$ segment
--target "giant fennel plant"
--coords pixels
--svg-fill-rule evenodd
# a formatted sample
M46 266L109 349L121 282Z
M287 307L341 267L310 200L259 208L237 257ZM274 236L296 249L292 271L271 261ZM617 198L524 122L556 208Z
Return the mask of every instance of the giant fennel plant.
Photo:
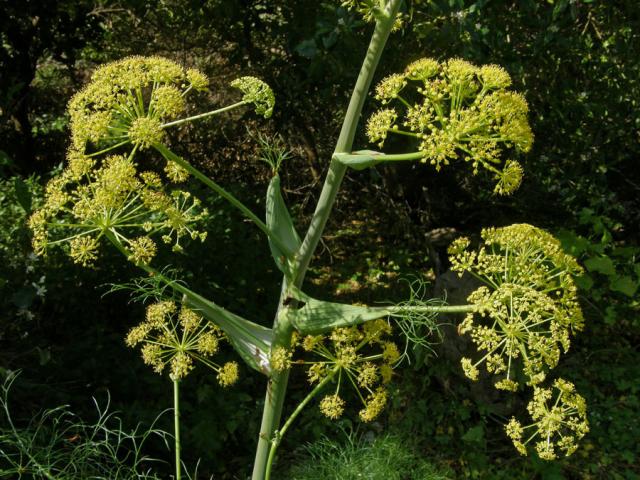
M242 93L237 103L185 118L187 104L196 92L208 89L207 76L160 57L131 57L97 68L86 87L70 100L71 142L64 171L47 184L45 204L29 218L35 252L44 255L51 247L64 247L73 261L88 267L97 259L102 244L109 243L148 274L138 285L145 298L152 298L144 320L127 334L126 345L140 348L143 361L159 374L167 370L174 387L176 478L181 478L179 427L179 383L198 363L212 370L222 388L231 386L238 377L238 362L219 363L214 356L227 341L247 365L269 378L252 479L269 479L279 444L303 408L316 399L323 414L334 420L345 413L344 389L355 389L361 422L370 422L381 413L389 399L388 386L403 355L394 337L420 343L421 326L432 326L434 317L442 313L465 313L458 332L469 336L479 352L475 358L462 358L460 368L469 379L476 380L482 368L496 378L495 387L506 392L530 387L534 394L528 406L529 423L512 418L504 429L522 455L533 449L546 460L573 453L588 430L585 402L568 380L546 378L569 347L571 335L584 326L573 277L582 270L575 260L563 252L557 240L544 230L524 224L482 230L483 246L473 250L469 238L457 238L449 248L453 270L475 276L480 284L463 305L447 305L441 300L426 300L416 293L404 303L382 306L349 305L315 299L303 293L303 280L348 168L359 170L386 163L421 162L436 172L452 163L468 163L474 175L482 170L494 177L494 194L505 195L516 191L524 174L516 156L531 149L533 137L528 121L528 104L522 95L511 90L511 77L498 65L477 66L458 58L441 61L428 57L414 61L402 72L385 77L372 92L380 108L366 121L366 135L380 149L390 135L407 138L410 152L392 153L352 148L363 106L390 32L401 26L400 0L343 1L376 25L346 113L317 206L304 237L299 236L281 194L278 172L281 158L270 158L273 176L267 190L265 220L171 149L171 131L186 123L247 106L268 119L276 103L271 88L255 77L241 77L230 84ZM240 211L266 235L275 264L283 273L282 293L272 328L263 327L214 303L153 263L162 244L181 252L191 240L208 241L200 223L208 213L199 200L179 186L192 175ZM290 369L306 368L310 392L281 423ZM163 159L162 169L145 169L139 153Z

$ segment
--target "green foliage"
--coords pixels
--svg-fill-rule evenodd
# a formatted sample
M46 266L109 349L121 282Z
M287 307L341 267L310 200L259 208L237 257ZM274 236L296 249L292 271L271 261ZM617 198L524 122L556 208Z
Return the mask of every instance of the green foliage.
M0 265L0 325L0 329L6 333L10 331L24 333L29 331L29 322L34 318L36 307L46 298L46 277L42 268L42 261L33 255L29 246L29 234L26 221L33 207L41 203L42 189L36 176L25 178L15 176L0 180L0 256L3 260Z
M67 406L48 409L32 418L26 425L19 425L12 417L9 399L9 393L16 378L16 374L10 374L4 379L0 393L0 478L27 478L52 480L58 478L119 480L144 479L158 479L157 475L152 474L149 467L155 460L144 455L142 449L149 438L155 435L165 439L166 434L152 425L149 429L124 430L121 420L110 411L109 399L103 407L94 400L98 419L91 423L85 422L72 413Z
M579 231L584 231L584 236L565 229L560 235L566 250L582 259L587 272L578 279L579 286L589 293L590 305L598 319L602 319L606 325L622 328L629 327L640 328L640 304L636 295L640 284L640 248L635 242L617 239L624 234L624 228L622 224L605 215L598 215L593 209L583 208L579 215Z
M66 120L62 112L66 99L64 95L48 95L43 85L58 86L70 83L64 69L73 66L83 48L102 35L103 27L96 15L91 14L95 4L91 1L59 0L47 2L16 3L9 0L1 0L0 8L3 13L0 21L0 68L4 74L0 78L0 134L6 143L3 147L14 160L17 168L26 174L32 173L35 160L53 146L59 149Z
M404 438L390 435L376 437L372 439L362 435L350 434L338 442L325 437L305 446L305 455L299 455L290 471L282 477L294 480L355 480L359 479L376 480L447 480L452 478L450 473L437 468L413 451Z

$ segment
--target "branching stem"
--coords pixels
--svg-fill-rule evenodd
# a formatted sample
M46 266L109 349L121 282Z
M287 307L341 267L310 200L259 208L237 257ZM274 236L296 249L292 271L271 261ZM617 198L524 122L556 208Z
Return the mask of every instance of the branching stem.
M276 235L273 235L267 225L245 205L234 196L184 159L174 153L162 144L153 144L154 148L164 157L168 160L174 162L187 171L212 190L221 197L228 201L230 204L239 210L259 228L280 250L285 252L290 250L283 245Z
M390 0L378 19L345 116L339 138L334 152L341 153L351 152L361 112L375 72L390 33L394 24L402 0ZM309 264L321 237L334 203L347 167L338 161L332 158L326 178L312 219L293 266L293 286L298 288L302 285ZM288 371L274 372L269 380L253 471L252 480L264 480L266 472L271 443L278 428L286 394L288 378ZM273 346L289 346L293 329L279 314L285 300L288 296L289 283L284 278L278 310L274 324L274 337Z

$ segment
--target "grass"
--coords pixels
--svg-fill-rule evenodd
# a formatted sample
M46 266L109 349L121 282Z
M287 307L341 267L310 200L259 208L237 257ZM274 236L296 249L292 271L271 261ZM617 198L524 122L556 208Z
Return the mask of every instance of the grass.
M103 408L94 400L98 419L89 424L76 416L65 406L46 410L30 419L25 425L18 426L12 417L9 405L9 393L17 375L11 373L0 387L0 479L25 480L53 479L60 480L105 480L158 479L149 466L157 461L142 454L142 447L151 436L160 436L166 443L168 434L154 427L144 430L138 428L128 432L124 430L120 419L109 411L109 400Z
M298 457L296 462L289 472L281 477L291 480L451 480L452 476L432 465L407 446L407 441L393 435L387 435L369 439L361 435L349 434L343 442L336 442L325 437L306 446L304 454Z

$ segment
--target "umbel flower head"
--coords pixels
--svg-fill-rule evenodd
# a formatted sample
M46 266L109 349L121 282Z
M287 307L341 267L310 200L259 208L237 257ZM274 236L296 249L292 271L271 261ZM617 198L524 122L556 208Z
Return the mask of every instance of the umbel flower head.
M144 363L153 367L154 371L161 373L168 367L172 380L181 380L194 368L194 361L197 361L216 371L219 384L225 387L234 384L238 378L238 363L230 362L220 365L211 358L219 351L220 343L224 337L221 331L214 325L206 321L194 311L184 306L179 309L173 301L161 301L150 305L147 309L145 320L129 331L125 340L129 347L141 346L141 352Z
M165 58L133 56L104 65L94 72L90 83L70 100L68 108L71 119L72 144L67 156L67 169L47 185L45 203L30 219L35 252L42 255L49 246L68 244L71 256L77 264L90 265L97 257L99 241L104 235L122 248L132 262L148 265L158 249L151 236L158 232L165 243L172 243L175 251L182 251L181 239L186 236L203 240L206 235L194 228L195 223L206 216L206 210L199 210L200 201L182 190L169 191L160 176L153 172L140 172L134 159L137 152L165 142L165 128L219 112L215 111L179 120L171 121L186 111L186 100L190 92L207 89L208 81L204 74L194 69L186 69ZM274 102L272 89L258 79L245 77L237 85L246 96L232 108L255 102L257 111L266 116L272 111ZM169 160L163 170L170 183L182 183L188 178L187 169ZM113 155L118 150L125 150L127 155Z
M83 153L115 148L129 144L140 149L149 148L152 144L163 142L165 134L165 123L178 117L186 112L186 97L192 91L206 89L208 82L204 74L194 69L186 70L173 61L159 57L133 56L103 65L94 72L88 85L71 99L68 108L71 119L71 131L74 150Z
M512 418L505 428L507 434L513 442L515 447L523 455L527 455L527 446L533 446L540 457L545 460L555 460L559 454L569 456L577 450L578 443L589 430L588 422L586 416L586 403L583 397L576 393L574 385L562 379L554 381L554 390L535 387L533 398L528 405L528 411L533 421L530 425L523 426L517 419Z
M508 90L511 84L511 77L503 68L496 65L476 66L464 60L455 58L442 63L430 58L422 58L409 65L403 73L390 75L381 81L375 89L375 98L385 107L372 114L367 125L367 134L370 141L382 147L389 133L413 137L417 140L421 161L433 165L437 171L452 161L461 160L470 163L475 175L482 168L492 173L497 182L493 192L503 195L513 193L519 186L524 175L520 164L507 156L531 150L533 135L527 119L528 104L522 95Z
M460 274L468 272L485 283L468 297L468 302L475 306L474 312L468 314L459 327L460 334L469 334L482 356L477 360L462 358L462 366L466 376L473 380L478 379L479 367L483 363L488 372L497 375L500 379L495 385L498 389L514 390L518 387L516 367L521 367L529 385L535 385L544 380L547 370L556 366L561 353L569 349L571 332L582 330L584 321L577 297L577 290L573 277L583 271L574 258L562 251L559 241L545 231L525 223L502 228L489 228L482 231L483 246L477 251L469 250L470 240L464 237L455 240L449 248L452 269Z
M189 193L178 190L168 191L159 176L152 172L138 173L136 165L131 158L118 155L107 156L99 165L94 158L75 151L68 159L67 165L63 172L48 183L45 189L44 205L30 216L29 225L33 233L33 244L36 254L44 254L51 246L67 246L69 254L75 263L88 266L96 260L101 240L106 236L120 244L134 263L147 265L156 254L157 247L151 236L159 232L166 243L173 243L174 250L182 250L181 241L186 236L203 241L207 234L196 229L196 224L208 215L206 210L200 208L200 202Z
M117 149L129 148L135 151L146 149L165 142L167 128L195 118L177 119L186 112L187 100L192 92L206 90L209 82L203 73L195 69L186 69L171 60L159 57L134 56L103 65L94 72L88 85L71 99L68 108L71 119L72 152L94 156ZM267 84L254 77L244 77L232 82L232 86L239 88L244 94L242 101L232 107L253 103L257 113L269 118L275 103L274 94ZM217 112L213 111L195 117L200 118Z
M340 390L343 384L351 385L355 389L363 407L358 414L363 423L372 421L381 413L387 402L388 395L385 387L392 379L393 369L400 357L398 346L387 338L391 333L391 326L383 319L368 322L360 326L334 329L328 336L321 335L304 337L300 343L303 350L314 355L313 359L293 361L309 366L307 373L310 384L320 383L328 377L337 378L335 391L325 396L320 403L320 410L327 417L333 419L339 418L343 413L346 403L340 396Z

